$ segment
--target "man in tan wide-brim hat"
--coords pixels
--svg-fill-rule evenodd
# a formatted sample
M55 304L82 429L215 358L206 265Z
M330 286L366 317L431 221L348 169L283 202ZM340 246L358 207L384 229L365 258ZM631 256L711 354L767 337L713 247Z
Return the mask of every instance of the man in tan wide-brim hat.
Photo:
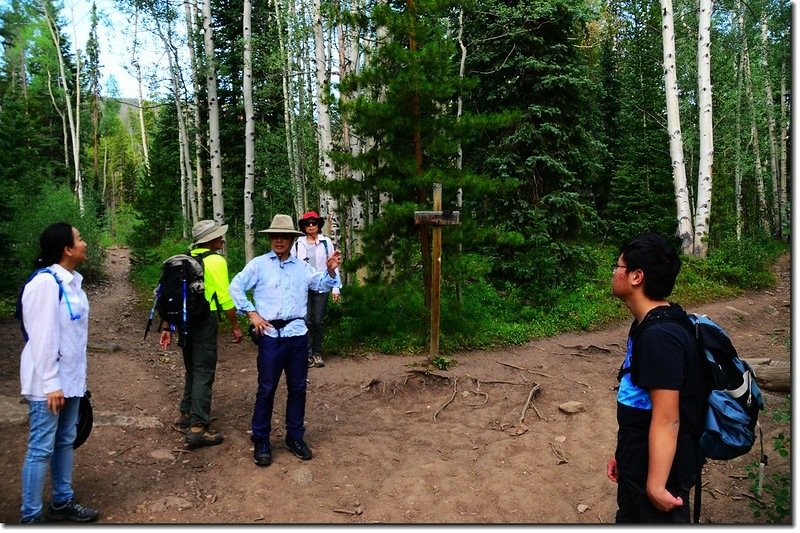
M228 226L219 224L212 220L201 220L192 227L193 248L190 254L201 262L203 267L205 297L209 303L210 313L189 323L182 348L185 371L184 393L179 407L180 415L174 426L185 433L185 443L190 446L209 446L221 443L223 439L219 433L210 430L212 389L217 361L217 313L221 310L225 312L231 326L234 342L239 343L243 336L236 314L236 310L229 292L229 277L227 263L224 257L217 252L223 247ZM160 345L165 348L172 342L172 326L162 323Z
M272 460L270 437L274 396L281 374L285 371L288 394L285 420L286 426L285 447L301 459L308 460L314 456L303 439L306 392L308 342L305 318L307 313L307 294L308 290L327 291L342 286L337 271L341 258L337 250L327 261L325 271L315 272L309 265L290 255L290 248L294 239L303 233L296 230L292 216L277 214L268 229L259 231L268 235L272 251L252 259L231 281L230 292L239 312L247 315L254 330L258 346L258 384L251 426L251 439L254 444L253 460L257 466L268 466ZM254 304L245 294L252 289Z

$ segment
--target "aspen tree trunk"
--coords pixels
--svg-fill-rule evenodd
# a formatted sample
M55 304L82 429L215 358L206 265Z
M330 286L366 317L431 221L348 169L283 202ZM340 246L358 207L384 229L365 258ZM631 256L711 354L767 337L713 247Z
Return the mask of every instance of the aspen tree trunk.
M764 77L765 89L765 104L767 117L769 141L772 190L772 219L773 235L781 237L780 204L778 185L780 179L778 159L778 144L776 133L772 87L768 61L768 29L765 11L761 17L761 64Z
M742 122L741 118L742 110L742 93L743 89L742 78L742 56L740 55L738 59L734 59L734 74L737 86L736 119L736 150L734 175L735 183L736 232L737 240L741 240L743 223L742 218L742 200L741 196L742 182Z
M69 138L66 120L64 114L58 106L52 91L51 74L49 70L47 70L48 80L48 88L52 103L55 109L61 118L63 138L64 156L65 168L69 169Z
M252 7L251 0L244 0L243 7L243 39L244 43L243 58L243 95L245 114L245 172L244 195L244 228L245 260L249 262L254 256L254 242L255 238L254 225L253 195L255 176L255 157L254 142L255 138L254 121L254 113L252 83L252 56L251 17Z
M150 168L148 146L146 134L144 114L144 104L142 86L142 79L141 66L138 60L138 55L137 51L138 43L138 22L139 12L137 8L134 13L134 35L132 49L131 63L134 67L135 75L137 81L138 97L138 114L142 147L143 158L146 171L149 172Z
M464 43L463 38L464 21L463 18L463 6L459 6L459 17L458 40L461 55L459 67L459 78L463 80L465 73L465 65L467 54L467 49ZM462 144L460 141L458 145L457 167L459 174L459 185L456 195L456 206L459 211L462 209L463 201L463 193L461 172L463 168L463 149ZM457 122L460 123L463 111L463 99L460 92L457 101ZM456 284L456 300L459 305L462 301L462 287L460 282ZM461 255L463 247L462 239L459 239L458 246L458 253Z
M196 0L184 2L186 17L187 33L191 67L194 105L193 104L194 124L195 172L196 185L195 189L197 204L197 219L205 219L204 211L204 177L205 173L202 155L202 149L204 136L200 111L200 96L198 91L200 76L197 63L196 44L196 32L197 10Z
M751 127L751 142L753 146L755 161L755 176L758 199L759 215L760 225L765 232L769 232L769 227L768 214L762 168L760 150L760 144L755 113L755 99L753 93L749 53L746 34L743 31L743 68L744 80L747 98L750 111ZM744 29L743 16L740 14L740 26Z
M320 171L326 184L336 180L336 171L330 154L333 148L330 114L328 103L328 93L329 81L327 72L326 51L323 35L324 31L321 14L321 0L313 0L313 26L315 46L316 86L316 103L318 119L317 128L318 134ZM324 218L328 226L328 231L334 245L338 245L340 234L337 202L329 190L321 190L320 195L320 216Z
M108 140L104 139L102 143L104 147L103 170L103 177L102 196L104 203L106 199L107 179L108 155Z
M699 118L699 155L698 180L694 227L694 255L704 258L708 255L708 239L711 210L713 162L714 149L713 140L713 118L711 72L711 20L713 5L713 0L700 0L699 8L697 57L698 67L698 96Z
M210 0L203 0L203 16L204 44L209 120L209 147L212 184L212 199L213 219L220 224L224 224L224 204L219 123L219 105L217 93L216 63L211 23L212 19Z
M282 54L282 62L284 66L282 70L282 85L284 109L284 120L288 165L292 172L292 181L294 192L293 202L296 216L300 216L305 211L306 197L304 182L302 178L297 154L294 148L295 138L293 131L293 120L291 108L291 96L293 92L293 85L291 75L291 60L289 51L283 40L283 26L280 9L279 0L272 0L275 10L279 47ZM288 39L291 43L291 34L290 26L291 22L287 20L287 27Z
M670 154L672 163L678 227L677 231L681 244L681 253L688 254L693 253L693 234L690 205L685 166L679 109L677 76L676 72L675 41L672 0L661 0L662 20L663 63L666 102L668 133L670 141Z
M72 153L74 168L75 190L77 195L80 213L84 214L83 188L80 167L80 125L79 121L80 107L79 90L77 91L75 116L73 113L72 102L67 82L64 61L60 46L60 38L55 21L55 15L48 10L46 5L43 5L45 16L49 32L53 42L59 66L61 87L63 91L72 143ZM76 87L80 88L80 80L79 76L80 68L79 54L77 54L76 69Z
M164 31L160 22L156 19L156 28L165 48L172 82L178 125L181 172L182 179L181 186L181 198L183 209L184 227L183 234L184 239L189 235L187 225L192 226L198 222L194 190L194 177L192 171L188 132L181 91L180 69L176 52L171 40L172 31L169 27Z
M788 199L787 192L787 154L788 124L787 103L789 96L787 90L786 77L786 62L782 62L781 77L781 135L780 142L781 146L780 169L780 209L781 207L780 218L782 228L789 225L787 203ZM785 239L786 235L781 232Z

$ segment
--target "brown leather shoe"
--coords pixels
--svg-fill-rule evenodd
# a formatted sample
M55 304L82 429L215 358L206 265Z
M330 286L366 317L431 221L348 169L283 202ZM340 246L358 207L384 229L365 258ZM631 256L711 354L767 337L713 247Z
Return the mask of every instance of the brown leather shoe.
M223 437L218 433L201 426L192 426L187 433L184 439L186 445L190 447L207 446L213 446L222 443Z

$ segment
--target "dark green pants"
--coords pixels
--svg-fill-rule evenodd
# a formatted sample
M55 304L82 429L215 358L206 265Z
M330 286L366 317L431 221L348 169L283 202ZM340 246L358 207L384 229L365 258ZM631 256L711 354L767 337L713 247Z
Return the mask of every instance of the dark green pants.
M211 418L211 399L217 361L217 321L213 313L209 313L208 317L195 322L190 323L189 331L184 343L183 352L185 371L185 382L183 398L180 404L180 412L190 412L192 425L208 426Z

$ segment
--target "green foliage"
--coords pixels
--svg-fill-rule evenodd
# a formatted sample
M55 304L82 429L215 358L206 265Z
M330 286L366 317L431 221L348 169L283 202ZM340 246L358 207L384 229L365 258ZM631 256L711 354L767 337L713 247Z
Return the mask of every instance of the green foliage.
M440 370L446 371L457 364L457 361L441 355L439 355L431 361L432 365Z
M26 202L26 196L19 192L9 200L11 204L19 206L8 223L0 224L0 231L8 236L8 244L12 251L6 263L6 274L0 281L3 293L16 295L16 290L27 278L32 269L33 260L40 254L38 237L45 228L55 222L66 222L79 229L83 238L88 243L88 259L78 268L88 281L102 278L105 252L99 245L101 241L101 231L97 219L93 213L95 205L90 196L85 198L85 214L81 216L74 193L67 187L48 186L41 188L36 202L22 207Z
M770 409L770 414L773 420L777 424L787 424L791 423L791 396L788 395L784 398L781 406Z
M791 476L778 471L764 476L761 493L759 493L759 461L755 461L745 466L750 484L749 489L756 499L748 502L754 517L758 519L763 518L767 523L780 524L787 524L792 517L791 482ZM791 438L781 432L773 438L773 448L783 458L788 457L791 449ZM775 463L770 463L766 468Z

